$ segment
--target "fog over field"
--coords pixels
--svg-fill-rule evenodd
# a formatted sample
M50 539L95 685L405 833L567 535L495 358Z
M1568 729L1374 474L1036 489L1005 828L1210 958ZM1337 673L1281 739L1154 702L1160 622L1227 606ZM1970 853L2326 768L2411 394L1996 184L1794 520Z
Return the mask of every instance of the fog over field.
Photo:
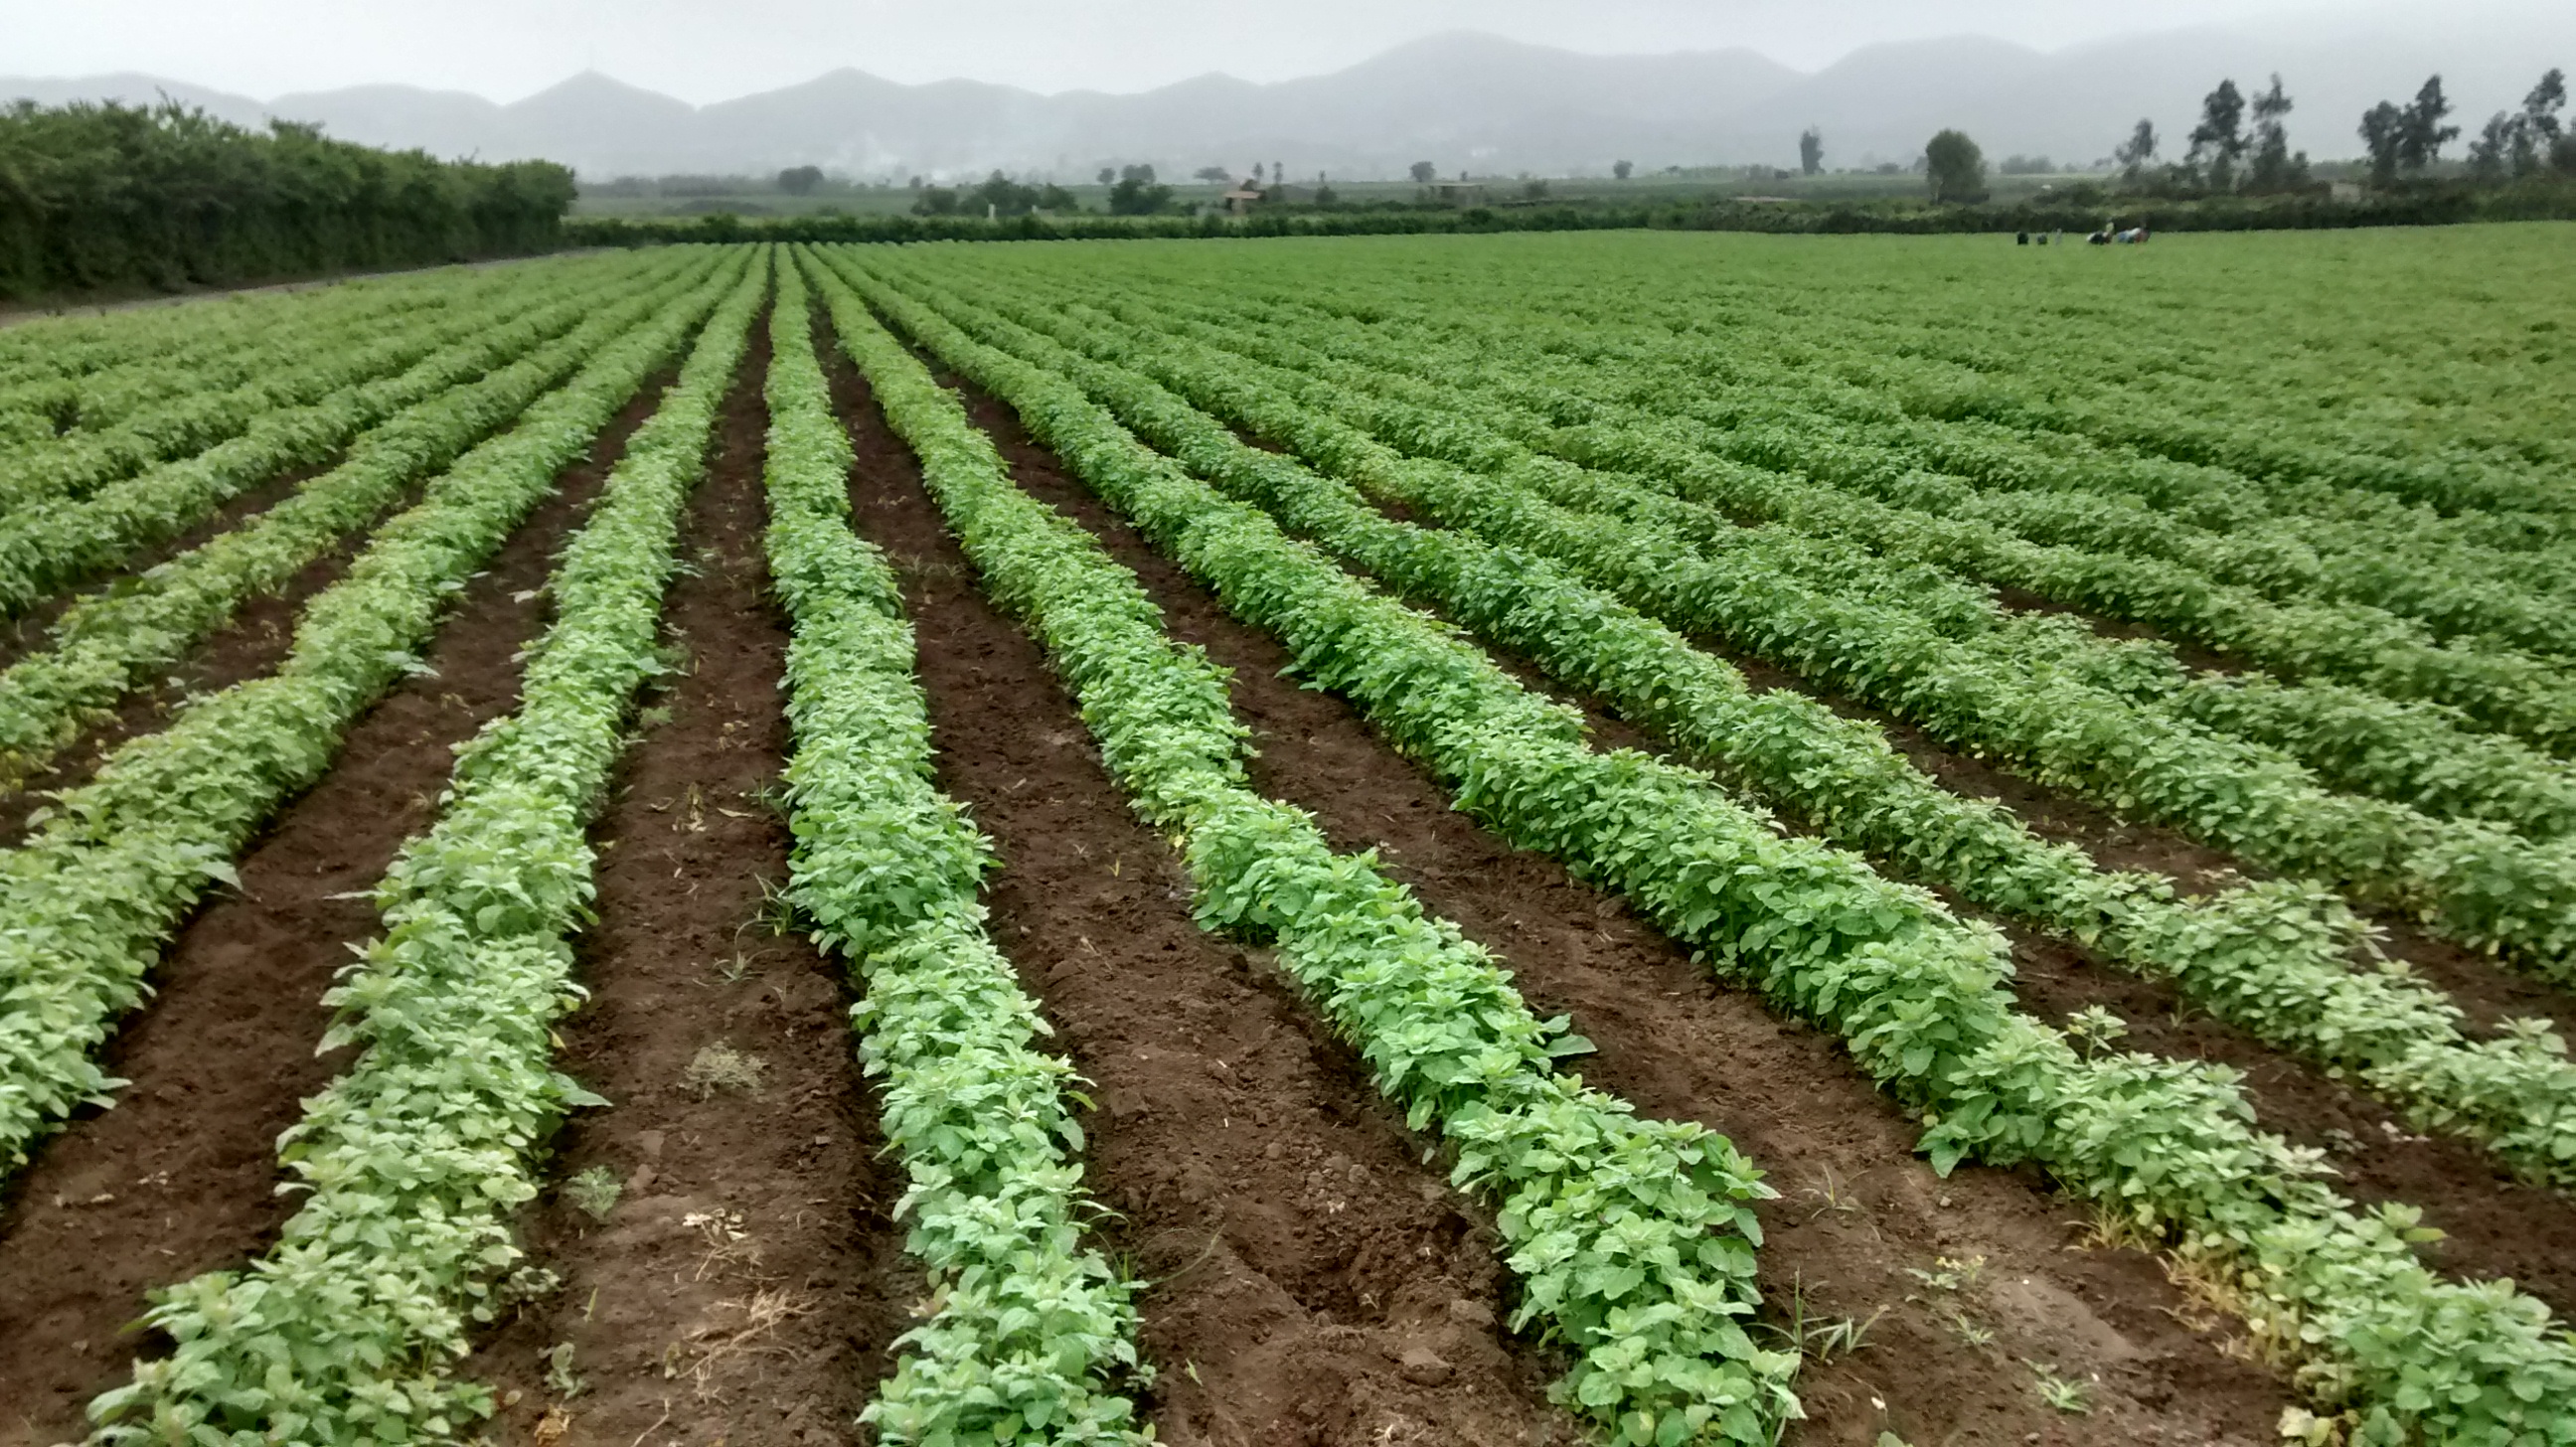
M1282 161L1292 174L1387 177L1422 159L1447 171L1585 173L1625 158L1641 166L1795 162L1798 132L1820 127L1831 167L1910 159L1940 126L1965 128L1995 157L2021 152L2085 163L2105 155L2141 115L2178 137L2219 77L2255 87L2277 70L2297 103L2290 139L2320 159L2355 155L2357 115L2439 71L2468 126L2518 99L2547 65L2576 65L2576 6L2499 3L2375 10L2164 0L2117 8L2026 3L1694 4L1625 0L1602 5L1393 3L1190 7L1146 2L1048 7L998 0L937 9L759 0L744 5L542 3L351 11L273 0L210 12L138 0L69 8L9 0L11 97L150 99L164 93L239 120L314 120L343 138L454 155L561 159L586 175L754 171L811 163L860 178L975 174L990 168L1072 179L1102 164L1147 161L1169 169Z

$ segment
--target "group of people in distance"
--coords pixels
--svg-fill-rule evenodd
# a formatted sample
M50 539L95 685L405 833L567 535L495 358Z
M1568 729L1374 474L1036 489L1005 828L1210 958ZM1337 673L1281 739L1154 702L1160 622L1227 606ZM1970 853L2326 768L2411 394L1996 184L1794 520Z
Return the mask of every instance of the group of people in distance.
M2144 225L2123 229L2115 229L2108 224L2086 237L2087 244L2096 245L2121 244L2143 244L2149 239L2148 229ZM2063 244L2063 231L2034 233L2026 230L2016 232L2016 244L2048 246L2053 240Z

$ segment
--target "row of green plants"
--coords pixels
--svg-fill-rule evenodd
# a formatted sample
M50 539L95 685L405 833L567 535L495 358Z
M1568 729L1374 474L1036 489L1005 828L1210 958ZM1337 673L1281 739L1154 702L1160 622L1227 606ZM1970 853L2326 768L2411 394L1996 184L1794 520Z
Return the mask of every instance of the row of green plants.
M483 326L397 375L377 378L309 404L261 415L240 435L194 456L140 472L73 502L30 507L0 516L0 611L19 612L116 564L139 549L180 536L234 496L290 470L325 463L363 433L404 410L507 365L536 345L575 327L605 298L631 285L639 273L624 266L583 274L584 286L537 309L513 316L513 308L496 307Z
M106 397L94 380L79 387L69 429L0 456L0 510L13 511L63 498L78 498L151 465L189 455L239 435L258 417L280 408L306 405L380 377L401 373L427 356L513 313L565 268L556 262L505 274L511 284L483 297L459 296L457 306L390 311L366 307L310 318L227 351L222 361L172 359L164 366L146 369ZM112 416L146 390L164 395Z
M2370 901L2413 912L2434 930L2471 947L2501 950L2518 964L2555 979L2570 978L2576 943L2576 865L2566 839L2538 845L2482 820L2440 820L2403 805L2326 790L2306 767L2266 746L2216 735L2179 713L2125 693L2117 669L2141 650L2112 648L2065 616L2027 615L1985 637L1973 631L1984 601L1849 545L1766 527L1692 526L1687 503L1633 481L1532 455L1486 433L1474 455L1509 462L1481 472L1479 532L1558 558L1631 605L1685 632L1717 635L1759 657L1919 724L1948 745L2009 758L2043 782L2161 822L2275 871L2326 881ZM1264 377L1310 409L1366 426L1387 414L1343 387L1246 357ZM1322 468L1368 485L1364 459L1313 458ZM1389 434L1407 452L1432 445L1400 427ZM1952 605L1943 613L1919 607L1925 592Z
M601 350L572 382L528 411L515 429L476 448L428 485L420 502L381 526L341 580L305 605L288 655L275 672L191 702L167 727L119 746L88 780L33 817L25 843L0 855L0 1170L16 1171L37 1138L83 1104L111 1104L117 1086L89 1055L143 998L162 944L207 890L232 878L232 859L283 802L321 777L351 721L420 662L418 655L453 597L596 435L674 354L731 283L731 275L700 289Z
M786 705L795 746L784 779L793 842L788 894L820 947L846 960L861 996L852 1015L866 1072L882 1086L881 1121L910 1183L895 1213L910 1223L906 1250L929 1270L933 1311L898 1339L895 1364L862 1417L885 1443L1137 1444L1145 1440L1131 1393L1153 1379L1138 1355L1132 1283L1080 1239L1101 1209L1081 1188L1084 1134L1072 1111L1081 1084L1065 1061L1037 1048L1048 1028L987 932L977 890L994 852L961 807L936 789L927 703L913 672L915 645L890 565L849 528L852 453L815 352L809 294L797 267L780 270L767 383L767 551L774 588L790 620Z
M138 322L132 329L161 339L158 347L76 372L59 372L28 368L18 380L0 380L0 455L12 459L31 445L98 434L129 423L177 400L260 382L312 355L307 332L339 332L371 322L388 330L454 314L455 309L513 285L517 278L491 272L451 287L350 287L325 291L291 313L273 304L161 309L184 318L176 323Z
M1264 509L1289 530L1659 734L1688 755L1845 846L1894 864L1912 878L2094 948L2104 959L2175 984L2188 1002L2268 1043L2360 1080L2422 1128L2452 1131L2482 1143L2529 1180L2576 1188L2576 1068L2542 1021L2508 1021L2496 1039L2471 1044L2456 1005L2401 966L2355 969L2362 928L2329 893L2285 881L2239 886L2207 899L2181 899L2163 876L2101 870L2079 849L2036 839L2004 808L1951 794L1889 747L1882 733L1788 689L1755 693L1737 670L1534 554L1387 518L1356 488L1238 439L1212 412L1297 449L1373 452L1375 469L1406 468L1389 450L1334 422L1311 420L1204 349L1066 314L1049 298L983 285L975 303L906 275L903 288L973 336L1076 383L1140 436L1231 496ZM1478 482L1452 470L1414 466L1405 496L1428 517L1459 517Z
M2547 268L2564 228L2518 227L2454 233L2198 247L2128 264L2115 282L2068 286L1928 248L1900 258L1883 248L1818 257L1771 271L1769 289L1691 259L1660 238L1586 268L1549 257L1444 256L1420 295L1442 311L1567 319L1595 343L1615 336L1656 352L1684 339L1693 351L1777 356L1813 379L1841 378L1929 418L1986 422L2039 439L2080 438L2237 474L2251 493L2297 484L2382 495L2443 515L2493 513L2463 524L2564 537L2569 507L2562 404L2548 381L2566 299ZM2523 281L2509 310L2467 276ZM1262 279L1294 291L1313 271ZM1784 270L1818 286L1781 285ZM1891 299L1887 282L1914 290Z
M326 311L370 296L381 306L407 306L406 298L431 298L447 292L460 278L451 272L415 272L358 280L326 288L273 293L249 292L224 297L219 304L159 306L101 314L32 318L0 331L0 412L14 412L29 404L48 414L48 432L55 431L52 399L75 400L53 389L78 387L84 380L154 372L164 359L212 360L241 345L250 344L319 304Z
M2501 1283L2448 1284L2427 1271L2406 1244L2418 1213L2393 1203L2359 1213L2322 1183L2317 1158L2257 1129L2230 1070L2133 1054L2093 1054L2013 1008L2002 941L1989 930L1959 925L1922 891L1881 880L1856 858L1810 840L1784 838L1768 817L1730 802L1697 773L1628 751L1593 753L1580 742L1581 716L1532 696L1453 631L1371 592L1253 508L1226 500L1138 442L1071 383L979 343L882 283L862 281L868 298L964 377L1003 398L1040 441L1243 619L1278 635L1310 681L1348 696L1379 729L1447 784L1459 806L1509 842L1559 858L1579 875L1625 894L1648 918L1782 1010L1835 1032L1889 1094L1932 1122L1922 1144L1943 1172L1965 1159L2038 1166L2136 1232L2163 1242L2234 1298L2264 1349L2297 1363L2300 1383L2330 1408L2348 1409L2369 1442L2422 1438L2500 1446L2576 1433L2576 1352L2542 1305Z
M1694 336L1683 342L1601 335L1594 323L1529 313L1504 316L1428 306L1391 309L1379 296L1307 292L1263 298L1258 312L1282 320L1308 343L1440 381L1473 378L1509 400L1569 425L1593 421L1605 406L1705 424L1704 444L1770 467L1814 467L1815 474L1913 509L1985 522L2031 540L2165 558L2279 601L2360 602L2419 618L2440 640L2492 638L2561 657L2576 649L2576 628L2549 582L2532 577L2531 539L2508 551L2469 541L2431 509L2367 490L2237 472L2150 455L2064 433L2025 434L1979 416L1952 417L1892 390L1853 385L1826 369L1792 366L1726 341ZM1244 319L1243 300L1229 297L1228 322ZM1365 308L1368 325L1346 313ZM2524 508L2524 492L2504 500Z
M594 881L587 827L626 741L634 693L667 665L657 645L663 593L676 569L677 530L768 285L768 260L737 258L677 381L633 438L547 584L556 619L526 655L518 710L490 724L460 750L435 824L406 842L374 893L386 927L324 1000L336 1012L322 1048L358 1045L359 1054L280 1139L280 1165L302 1201L249 1271L214 1271L160 1291L145 1321L174 1344L168 1355L137 1361L133 1381L92 1402L100 1445L432 1442L459 1437L494 1405L488 1389L450 1376L475 1324L493 1321L513 1290L515 1211L537 1195L546 1139L570 1109L607 1104L552 1067L553 1023L581 1001L570 935L589 920ZM554 474L551 467L491 471L473 497L454 496L450 534L401 534L354 585L394 595L462 577L460 534L494 547ZM390 596L372 611L423 616Z
M621 295L576 295L565 303L583 319L570 333L541 343L542 326L513 334L534 349L507 365L403 411L355 441L339 466L300 485L291 497L175 557L72 605L50 629L46 644L0 671L0 788L13 787L44 768L131 689L178 659L233 617L246 600L274 592L480 441L509 424L583 365L602 346L702 283L715 262L705 258L675 274L638 276Z
M2576 823L2576 768L2438 702L2400 704L2412 696L2472 693L2488 702L2487 725L2514 723L2557 743L2558 697L2571 694L2555 662L2442 647L2386 615L2348 605L2275 605L2158 562L2023 541L1989 525L1933 509L1899 508L1851 492L1847 480L1816 482L1732 457L1728 432L1633 405L1610 409L1527 379L1489 395L1451 385L1469 359L1433 352L1430 362L1389 348L1363 366L1319 351L1291 328L1251 329L1171 322L1186 333L1347 386L1349 403L1374 407L1373 430L1470 467L1512 467L1524 450L1642 482L1693 504L1660 515L1711 540L1731 540L1744 519L1861 545L1889 560L1922 605L1942 609L1960 633L2009 632L2023 623L1955 573L2160 627L2266 665L2304 684L2186 669L2165 649L2134 642L2116 647L2049 624L2041 642L2053 654L2075 643L2097 651L2096 680L2213 728L2288 752L2336 786L2402 802L2436 815L2491 819L2537 838L2554 838ZM2321 681L2340 673L2361 687Z
M1138 582L1082 530L1017 490L987 436L849 291L845 274L821 275L838 335L892 425L921 459L925 482L996 601L1025 620L1061 669L1110 770L1145 819L1175 836L1193 879L1201 924L1269 945L1306 998L1364 1058L1379 1089L1452 1152L1452 1181L1491 1204L1506 1261L1523 1285L1512 1323L1571 1356L1554 1397L1617 1443L1768 1442L1797 1407L1789 1386L1796 1354L1759 1349L1745 1329L1760 1300L1753 1279L1761 1229L1752 1204L1773 1194L1727 1140L1693 1123L1646 1120L1557 1066L1588 1044L1532 1013L1491 958L1380 871L1372 856L1336 854L1307 815L1252 791L1242 766L1248 731L1230 709L1224 672L1170 639ZM1550 727L1570 731L1580 722L1540 707Z

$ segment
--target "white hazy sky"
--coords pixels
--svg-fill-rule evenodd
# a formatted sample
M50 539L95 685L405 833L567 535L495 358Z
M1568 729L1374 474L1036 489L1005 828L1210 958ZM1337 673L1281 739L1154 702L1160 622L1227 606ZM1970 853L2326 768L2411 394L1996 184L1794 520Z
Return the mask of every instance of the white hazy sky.
M1422 35L1466 27L1593 53L1631 53L1750 46L1792 66L1811 70L1868 43L1974 31L2046 49L2128 33L2215 22L2258 22L2316 10L2319 0L1670 0L861 0L452 0L436 4L354 0L0 0L0 75L60 76L136 70L260 97L371 82L403 82L514 100L588 66L699 104L793 83L845 64L908 83L961 76L1040 89L1140 90L1216 69L1261 82L1335 69Z

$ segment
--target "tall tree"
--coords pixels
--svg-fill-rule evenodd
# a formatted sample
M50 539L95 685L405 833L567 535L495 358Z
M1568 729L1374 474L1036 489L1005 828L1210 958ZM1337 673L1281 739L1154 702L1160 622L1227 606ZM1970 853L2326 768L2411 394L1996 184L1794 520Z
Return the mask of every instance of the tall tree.
M2190 147L2184 163L2212 189L2222 191L2233 189L2236 163L2248 147L2241 127L2247 103L2231 79L2225 79L2204 98L2202 118L2190 134Z
M2521 116L2499 111L2492 115L2470 146L2468 160L2471 177L2481 183L2494 183L2506 177L2510 155L2528 147L2520 140L2524 128Z
M2372 181L2385 187L2394 182L2403 153L2407 113L2393 103L2383 100L2364 113L2358 129L2370 162Z
M1802 173L1811 176L1820 173L1823 154L1823 145L1820 129L1810 126L1800 134L1799 141L1800 162Z
M1409 170L1410 177L1418 184L1430 184L1436 175L1435 163L1425 160L1412 163Z
M1633 162L1624 159L1614 162L1613 171L1615 179L1622 181L1628 180L1632 176L1634 168Z
M2526 97L2512 136L2511 169L2516 176L2526 176L2539 170L2563 132L2558 112L2566 105L2567 95L2564 71L2552 67Z
M2279 191L2306 181L2305 155L2294 158L2288 147L2285 119L2294 107L2278 73L2273 73L2269 89L2254 96L2250 104L2254 120L2247 188L2259 192Z
M2439 158L2441 147L2461 133L2458 126L2441 124L2453 108L2444 93L2439 73L2428 78L2411 104L2405 108L2400 133L2399 160L2408 170L2420 172Z
M1985 192L1985 165L1981 150L1972 139L1956 129L1943 129L1927 143L1925 153L1926 173L1933 202L1969 202L1983 199Z
M2141 118L2136 124L2130 136L2114 151L2114 158L2120 165L2123 178L2135 183L2146 167L2157 155L2160 141L2151 119Z

